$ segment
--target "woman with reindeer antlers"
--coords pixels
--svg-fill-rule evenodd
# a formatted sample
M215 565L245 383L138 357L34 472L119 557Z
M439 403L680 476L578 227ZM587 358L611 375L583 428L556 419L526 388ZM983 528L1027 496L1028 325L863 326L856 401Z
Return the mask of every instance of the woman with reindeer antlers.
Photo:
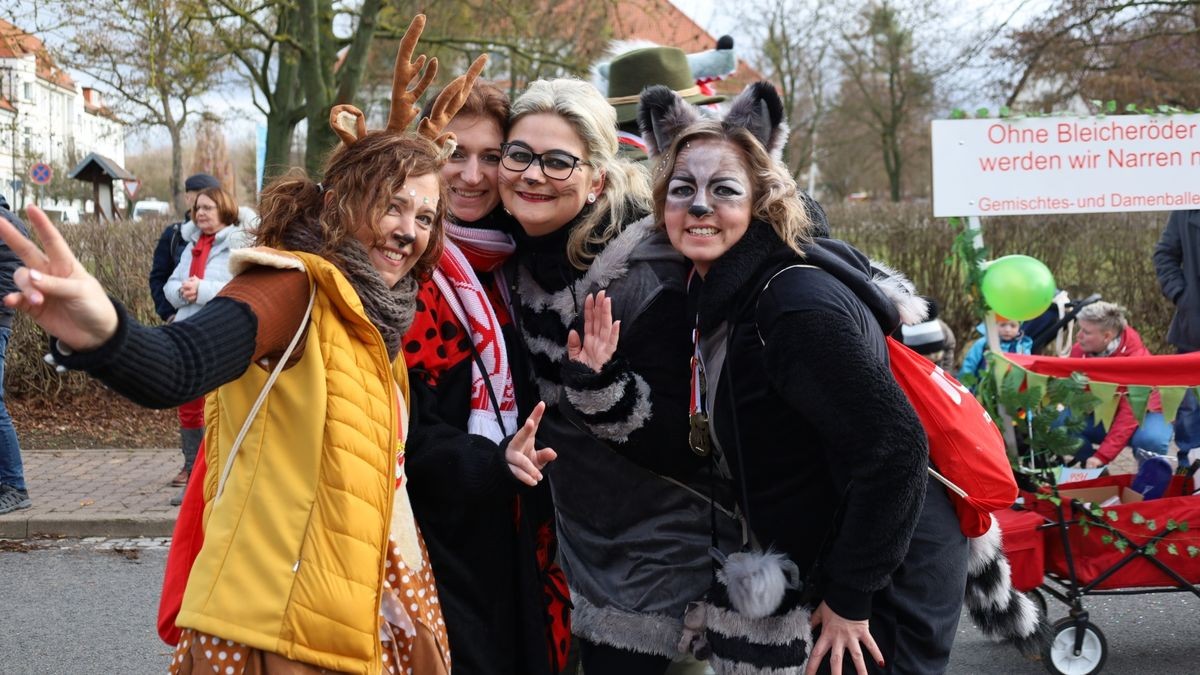
M758 552L730 556L719 576L731 606L743 617L803 617L793 628L796 644L765 641L740 620L713 625L727 615L709 610L707 636L718 672L852 672L937 673L946 670L968 577L968 545L945 490L927 476L928 454L923 426L888 368L885 338L900 323L923 319L924 305L904 278L839 241L817 237L791 177L777 160L785 136L782 103L770 83L757 83L738 96L723 120L708 120L666 87L643 91L638 121L657 164L653 195L654 217L672 244L693 263L688 292L695 351L692 365L694 446L712 454L715 466L732 477ZM1011 590L996 539L971 546L972 612L991 632L1022 639L1036 634L1036 613ZM811 626L820 632L811 648L807 612L791 613L796 605L811 605ZM802 582L807 596L783 591ZM789 579L789 584L763 584L763 579ZM603 336L608 327L602 321L593 331Z
M191 570L177 622L185 631L171 663L172 672L268 673L387 672L449 673L450 660L431 570L407 497L403 448L422 443L419 418L409 423L408 381L400 340L412 319L417 277L428 273L440 250L443 190L438 174L451 138L441 131L484 64L482 56L465 76L447 88L417 137L402 133L417 111L412 104L434 76L433 61L413 90L406 90L424 65L424 56L409 62L425 19L418 16L401 43L389 128L368 134L357 110L335 109L332 122L344 142L328 159L322 184L293 173L265 190L256 248L236 252L230 265L236 276L215 299L188 321L152 329L139 324L85 271L40 209L28 209L45 251L4 223L0 235L26 264L14 275L19 291L5 297L6 304L27 312L52 336L52 354L61 365L85 370L143 406L169 407L214 389L207 408L206 456L211 470L204 482L204 543ZM510 445L532 445L540 410L535 410Z

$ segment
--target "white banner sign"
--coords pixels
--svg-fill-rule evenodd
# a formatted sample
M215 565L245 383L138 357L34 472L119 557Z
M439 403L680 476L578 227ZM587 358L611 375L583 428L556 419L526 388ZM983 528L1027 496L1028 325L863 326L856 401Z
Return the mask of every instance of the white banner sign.
M935 217L1200 209L1200 115L1189 115L940 120L932 122L933 202Z

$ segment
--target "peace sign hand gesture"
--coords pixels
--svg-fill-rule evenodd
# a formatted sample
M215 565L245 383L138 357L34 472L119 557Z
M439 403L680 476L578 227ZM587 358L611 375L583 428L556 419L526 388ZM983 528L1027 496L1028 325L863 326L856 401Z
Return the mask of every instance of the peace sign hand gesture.
M539 402L529 416L524 424L510 440L505 451L505 458L514 477L530 486L536 486L543 476L542 469L556 458L556 452L549 448L537 449L535 443L536 432L546 408L545 402Z
M594 296L590 294L584 300L584 335L582 339L576 330L571 329L567 343L568 355L570 359L583 364L598 372L611 360L617 347L620 331L620 321L613 322L611 298L606 296L606 292L602 290Z
M0 218L0 237L25 264L14 273L13 280L18 290L5 296L2 300L6 306L25 312L40 326L72 350L85 351L98 348L114 335L118 326L118 317L115 309L99 282L84 269L43 211L32 205L26 209L27 218L43 245L44 251L23 235L6 219Z

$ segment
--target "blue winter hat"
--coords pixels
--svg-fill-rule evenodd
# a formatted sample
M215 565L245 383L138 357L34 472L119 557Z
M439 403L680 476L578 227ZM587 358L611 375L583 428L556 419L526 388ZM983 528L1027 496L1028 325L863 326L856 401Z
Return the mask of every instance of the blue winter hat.
M220 188L221 184L219 180L210 174L200 173L188 177L185 181L185 191L192 192L198 192L210 188Z

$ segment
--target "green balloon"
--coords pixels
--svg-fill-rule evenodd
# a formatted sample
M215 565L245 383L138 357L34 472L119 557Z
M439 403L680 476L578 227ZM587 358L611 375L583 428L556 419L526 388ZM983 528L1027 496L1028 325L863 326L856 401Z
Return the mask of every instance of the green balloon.
M1041 261L1026 255L1009 255L995 260L986 268L981 284L981 289L984 299L993 310L1007 319L1022 321L1034 318L1044 312L1051 303L1056 291L1055 281L1051 272Z

